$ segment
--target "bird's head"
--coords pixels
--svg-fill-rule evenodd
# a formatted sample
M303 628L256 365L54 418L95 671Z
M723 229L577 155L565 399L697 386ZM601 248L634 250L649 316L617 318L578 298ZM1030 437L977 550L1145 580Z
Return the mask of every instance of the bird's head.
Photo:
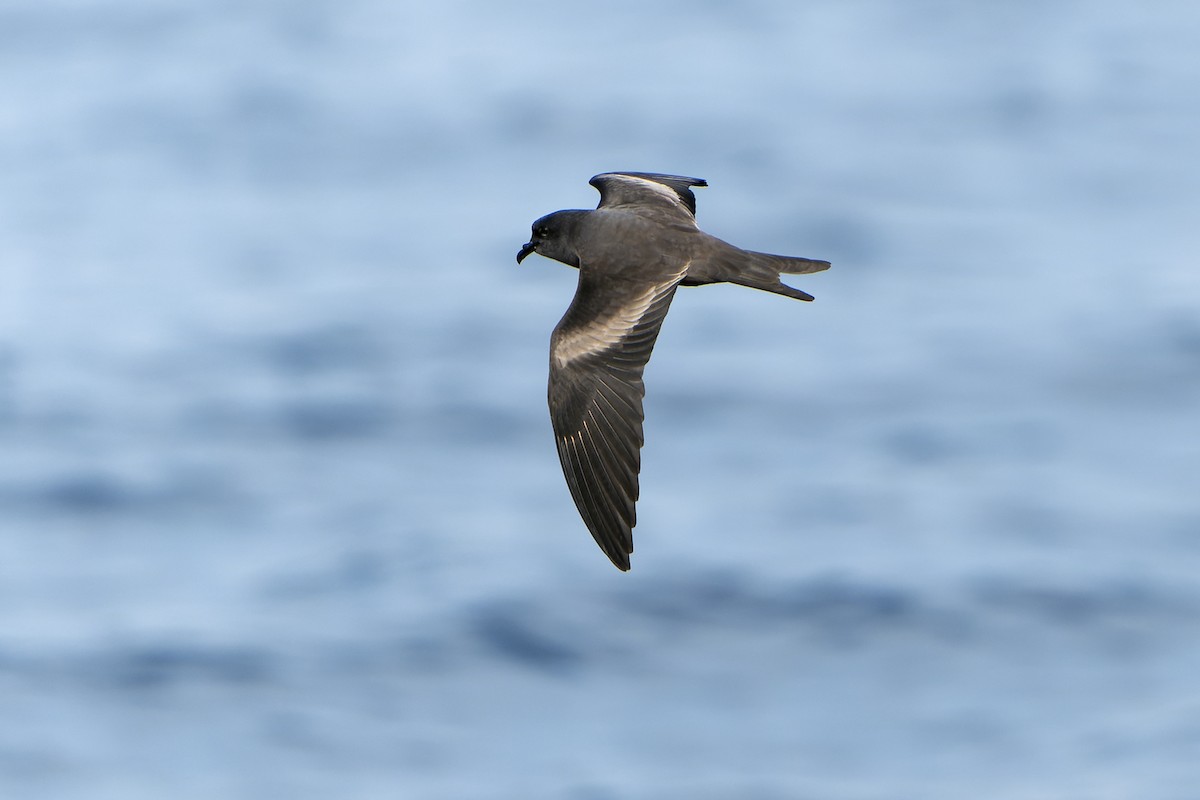
M574 267L579 267L579 259L573 234L580 218L588 212L578 211L559 211L545 216L535 221L532 226L531 240L521 247L516 257L518 263L533 252Z

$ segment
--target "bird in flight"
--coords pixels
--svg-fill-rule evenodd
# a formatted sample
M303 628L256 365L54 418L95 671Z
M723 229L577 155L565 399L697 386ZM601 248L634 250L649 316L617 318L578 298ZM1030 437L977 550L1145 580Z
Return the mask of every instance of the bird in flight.
M695 219L695 197L690 188L707 186L706 180L658 173L614 172L597 175L588 182L601 192L596 210L561 210L534 221L531 238L517 253L518 264L533 252L579 269L579 280L573 301L551 335L548 398L552 425L565 478L580 515L598 545L620 570L629 570L639 488L640 450L643 444L643 372L677 287L729 282L810 302L813 296L780 282L780 274L815 273L831 267L827 261L768 254L740 249L700 230Z

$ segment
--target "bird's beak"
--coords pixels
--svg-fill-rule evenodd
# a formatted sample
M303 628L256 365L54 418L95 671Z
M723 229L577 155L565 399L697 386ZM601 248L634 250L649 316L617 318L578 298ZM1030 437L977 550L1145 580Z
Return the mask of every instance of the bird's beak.
M535 245L533 241L523 244L516 257L517 263L520 264L522 260L535 250Z

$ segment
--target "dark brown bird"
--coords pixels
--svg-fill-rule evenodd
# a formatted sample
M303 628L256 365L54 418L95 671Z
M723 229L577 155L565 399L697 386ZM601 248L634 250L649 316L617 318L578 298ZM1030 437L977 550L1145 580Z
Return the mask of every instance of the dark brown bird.
M702 179L652 173L618 172L597 175L589 181L602 195L596 210L563 210L542 217L532 224L532 238L517 253L518 263L534 252L580 269L575 298L552 334L548 398L552 423L563 472L579 512L596 542L619 569L628 571L639 491L640 451L643 444L643 371L677 287L729 282L810 302L813 296L781 283L780 274L814 273L830 268L830 262L743 250L699 230L695 218L695 198L690 188L708 184Z

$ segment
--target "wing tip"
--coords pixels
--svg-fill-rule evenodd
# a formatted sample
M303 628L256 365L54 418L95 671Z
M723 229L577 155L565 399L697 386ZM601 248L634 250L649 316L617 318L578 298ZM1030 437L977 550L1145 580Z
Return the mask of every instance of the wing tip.
M630 560L627 554L623 555L619 558L610 553L608 555L613 564L622 572L629 572L631 568Z
M631 570L630 556L633 552L631 527L626 529L621 537L614 537L611 531L603 531L590 519L584 516L584 521L595 542L616 568L623 572L627 572Z

